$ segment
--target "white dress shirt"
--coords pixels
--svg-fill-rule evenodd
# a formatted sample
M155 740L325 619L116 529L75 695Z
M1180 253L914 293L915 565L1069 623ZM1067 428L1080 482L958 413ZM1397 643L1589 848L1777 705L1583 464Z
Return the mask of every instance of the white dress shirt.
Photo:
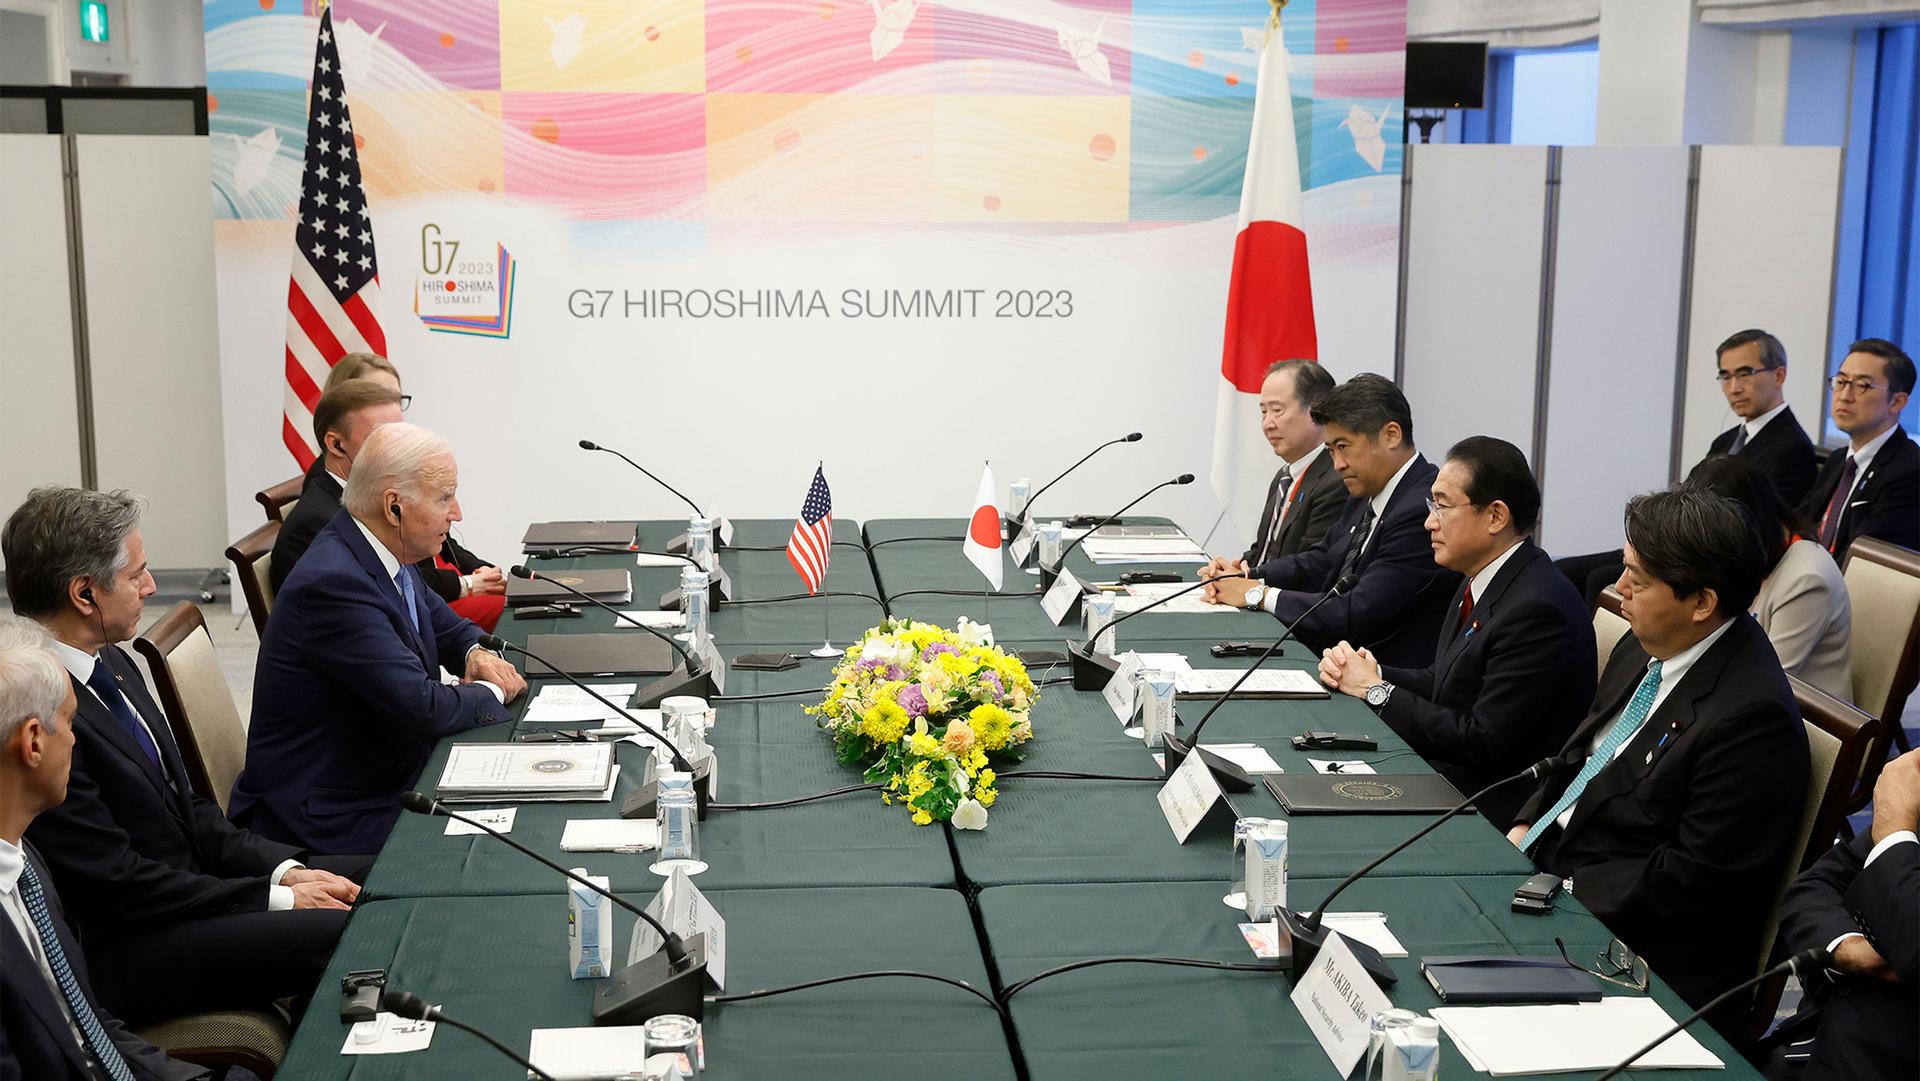
M1869 866L1888 850L1897 845L1920 843L1920 837L1913 831L1896 831L1884 838L1873 847L1863 864L1863 868ZM1847 932L1838 936L1827 945L1829 955L1849 938L1866 938L1861 932Z
M1315 443L1308 452L1296 459L1284 463L1292 482L1288 491L1280 496L1281 504L1277 507L1272 529L1276 535L1284 524L1292 506L1292 496L1303 483L1305 474L1325 448L1323 443Z
M392 587L405 606L406 600L404 592L396 579L403 569L399 560L387 547L363 522L349 514L380 562ZM505 704L504 690L492 682L475 679L476 684L489 690L501 705ZM476 643L468 652L481 647ZM423 581L419 588L426 589Z
M101 699L88 683L100 661L97 654L89 654L56 639L52 644L63 665L81 686L79 693L89 694L111 712L112 706ZM269 877L268 911L281 911L293 909L295 898L291 888L280 884L286 872L304 865L290 858L278 865ZM144 714L121 691L120 696L157 749L161 744ZM167 773L164 755L161 760L160 771L170 785L177 789L180 781Z
M1899 426L1897 422L1856 450L1852 450L1849 443L1849 451L1856 465L1856 486L1859 479L1864 477L1879 449L1885 445Z
M18 888L18 882L24 867L25 858L23 848L0 838L0 909L5 911L15 929L24 939L29 954L35 959L55 1001L61 1004L63 1014L78 1045L85 1050L86 1044L54 976L42 941Z
M1524 537L1507 548L1470 579L1470 590L1476 607L1489 588L1501 569L1524 544Z
M1726 633L1734 621L1729 619L1692 646L1662 663L1660 683L1640 727L1620 741L1614 752L1615 760L1625 751L1699 658ZM1596 752L1608 733L1618 721L1620 714L1596 728L1590 744L1590 753ZM1564 830L1578 805L1578 800L1554 821ZM1651 657L1648 664L1649 670L1654 662Z
M1783 400L1780 404L1765 413L1742 422L1746 432L1747 442L1750 444L1767 424L1788 408L1788 403Z

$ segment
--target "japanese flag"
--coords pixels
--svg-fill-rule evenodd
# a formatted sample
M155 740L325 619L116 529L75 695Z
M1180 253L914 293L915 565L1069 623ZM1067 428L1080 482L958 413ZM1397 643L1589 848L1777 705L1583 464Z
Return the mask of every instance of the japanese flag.
M996 500L996 488L989 464L984 469L964 540L964 549L967 557L986 578L993 590L1000 590L1003 580L1003 562L1001 552L1001 513Z

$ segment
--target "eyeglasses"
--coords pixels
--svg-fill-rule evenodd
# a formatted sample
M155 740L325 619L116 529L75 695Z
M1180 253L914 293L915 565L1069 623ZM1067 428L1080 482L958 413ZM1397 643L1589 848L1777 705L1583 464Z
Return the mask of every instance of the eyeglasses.
M411 395L405 394L401 394L399 400L399 407L404 412L408 410L413 399Z
M1425 504L1431 516L1442 516L1449 511L1466 507L1474 507L1479 505L1471 502L1456 504L1442 504L1430 497L1425 500Z
M1649 990L1650 978L1647 963L1616 938L1596 958L1597 969L1586 967L1571 961L1564 941L1556 937L1554 941L1564 962L1570 967L1577 969L1604 981L1643 992Z
M1851 389L1856 395L1864 396L1881 386L1868 380L1851 380L1844 376L1835 376L1829 382L1833 392L1838 394Z
M1730 371L1722 370L1717 372L1714 377L1717 383L1724 385L1731 381L1736 379L1744 381L1764 372L1774 370L1768 367L1756 368L1748 366L1743 366Z

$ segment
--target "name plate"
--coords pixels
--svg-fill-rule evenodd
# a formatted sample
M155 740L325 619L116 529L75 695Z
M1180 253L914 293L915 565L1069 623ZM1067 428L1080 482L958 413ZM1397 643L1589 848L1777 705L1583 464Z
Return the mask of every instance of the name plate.
M726 929L724 920L712 904L681 870L677 869L644 911L684 939L700 934L706 934L707 977L714 990L724 990L726 962ZM643 921L636 921L627 962L630 966L662 946L660 935Z
M1135 651L1128 651L1119 658L1120 669L1110 678L1101 695L1124 729L1132 722L1138 688L1135 677L1145 667L1145 663Z
M1018 528L1018 536L1011 542L1010 553L1016 566L1025 566L1037 543L1037 531L1030 517L1023 520Z
M1224 803L1224 795L1218 783L1198 753L1190 753L1159 790L1157 796L1161 809L1178 843L1184 845L1196 829L1215 807Z
M1290 998L1340 1076L1349 1075L1365 1053L1370 1040L1369 1019L1393 1004L1363 967L1341 936L1330 933L1307 973L1296 986Z
M1078 604L1085 590L1083 586L1072 572L1063 568L1052 586L1043 597L1042 604L1043 610L1055 626L1061 626Z
M716 501L708 505L704 513L704 517L713 522L715 527L715 534L719 539L721 545L732 546L734 542L734 528L732 523L718 512Z
M716 694L725 694L726 664L719 652L713 638L710 634L701 635L701 641L694 651L709 667Z

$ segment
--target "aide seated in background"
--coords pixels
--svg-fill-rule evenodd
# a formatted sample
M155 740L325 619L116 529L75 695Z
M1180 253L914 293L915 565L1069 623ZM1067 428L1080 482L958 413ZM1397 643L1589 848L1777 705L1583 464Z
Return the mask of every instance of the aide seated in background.
M1281 463L1269 485L1257 529L1249 547L1238 560L1216 556L1198 575L1203 578L1249 572L1274 559L1291 555L1318 542L1341 514L1349 494L1324 448L1324 430L1312 415L1334 389L1335 383L1323 367L1311 360L1284 360L1270 366L1258 398L1262 433Z
M1915 367L1910 357L1894 343L1881 339L1863 339L1851 344L1839 370L1830 381L1832 423L1849 437L1848 447L1830 454L1800 509L1818 526L1817 540L1840 562L1856 536L1871 536L1908 548L1920 548L1920 448L1899 425L1915 383Z
M418 563L426 585L450 605L455 613L474 622L490 633L495 630L504 610L506 588L505 577L501 569L468 550L449 534L438 550ZM324 390L329 392L351 381L365 380L389 387L398 395L402 412L410 407L412 396L403 392L398 370L387 358L371 353L352 353L341 358L330 371ZM332 484L332 494L337 505L339 488Z
M1786 504L1764 474L1744 459L1712 455L1691 471L1685 483L1724 495L1741 505L1760 532L1767 558L1765 577L1749 609L1773 645L1784 670L1843 701L1851 701L1851 602L1841 571L1830 554L1811 538L1813 530L1802 513Z
M1590 706L1595 687L1596 649L1589 614L1578 594L1531 537L1541 508L1541 495L1523 454L1509 442L1489 437L1470 437L1454 445L1432 484L1425 524L1438 565L1466 576L1444 618L1434 656L1422 668L1382 666L1371 651L1342 642L1325 652L1318 671L1325 685L1363 700L1463 794L1475 792L1558 751ZM1482 816L1504 832L1527 792L1516 784L1492 792L1475 803Z

